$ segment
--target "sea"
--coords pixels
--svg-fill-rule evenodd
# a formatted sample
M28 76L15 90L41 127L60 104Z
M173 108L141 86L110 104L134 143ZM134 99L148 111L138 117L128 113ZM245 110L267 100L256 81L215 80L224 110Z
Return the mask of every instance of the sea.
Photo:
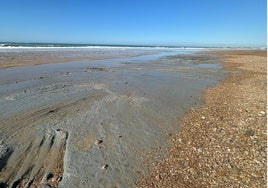
M91 44L71 43L29 43L9 42L0 42L0 48L170 48L193 49L197 48L198 49L204 49L211 48L211 47L199 46L175 46L155 45L135 45L115 44ZM217 47L213 47L214 48L219 48Z

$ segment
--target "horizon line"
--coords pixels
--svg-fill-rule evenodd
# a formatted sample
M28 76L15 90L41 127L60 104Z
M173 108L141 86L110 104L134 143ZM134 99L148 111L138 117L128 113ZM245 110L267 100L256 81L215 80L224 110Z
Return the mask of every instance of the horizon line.
M265 45L220 45L172 45L152 44L139 44L113 43L83 43L59 42L22 42L4 41L0 41L0 48L1 47L6 47L1 45L5 45L9 43L12 44L36 44L55 45L67 45L70 47L79 47L79 45L84 46L106 46L125 47L161 47L180 48L225 48L267 48L267 44ZM43 46L46 47L51 47L49 46ZM62 47L60 46L54 46L57 47ZM75 45L77 46L72 46Z

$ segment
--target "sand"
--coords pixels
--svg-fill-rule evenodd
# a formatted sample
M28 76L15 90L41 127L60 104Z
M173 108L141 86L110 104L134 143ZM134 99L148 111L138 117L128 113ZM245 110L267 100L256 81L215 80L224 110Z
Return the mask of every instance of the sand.
M197 109L192 109L188 111L183 119L177 125L181 127L179 132L169 137L170 147L167 156L158 155L157 151L147 155L148 159L147 164L150 173L137 181L137 187L245 187L266 187L267 181L267 176L266 172L267 166L267 92L267 55L266 51L233 51L222 51L208 52L207 54L223 57L222 64L225 69L232 71L228 78L214 87L206 89L204 93L205 104L201 107Z
M116 49L118 48L112 49L109 48L105 49L97 49L99 48L93 49L74 48L66 49L65 48L59 49L36 49L27 49L23 50L19 49L13 49L0 50L0 69L11 67L24 66L28 66L44 64L59 63L64 62L79 61L98 60L105 59L109 59L117 57L132 57L140 55L151 54L156 53L149 50L146 51L138 49L137 50L129 49Z
M264 187L266 183L266 91L266 53L262 51L220 51L192 54L163 53L162 56L140 56L144 54L156 53L152 51L103 50L92 51L57 51L47 52L37 51L0 52L0 60L3 64L0 74L0 159L0 186L16 185L20 186L27 185L36 186L43 184L55 187L196 187ZM84 61L53 64L58 61L82 60L104 58L129 57L97 61ZM146 165L141 165L145 158L142 154L150 153L147 162L150 174L146 177ZM205 87L209 87L204 94L204 105L198 108L202 102L200 97ZM215 87L211 87L228 76L228 78ZM216 63L221 60L225 71ZM188 111L183 119L185 109L196 108ZM169 152L164 151L170 143ZM6 68L18 64L19 67ZM168 144L165 140L170 134ZM139 177L144 177L139 181L135 182ZM36 64L43 64L35 66L26 66Z
M166 136L174 132L178 132L178 127L173 124L177 122L177 118L182 116L186 109L200 104L200 96L205 88L215 84L226 76L226 72L217 64L218 58L202 54L190 55L183 50L179 51L168 50L160 51L156 49L153 55L140 56L148 50L135 51L101 51L103 57L113 54L117 56L139 54L139 57L117 58L95 61L83 61L45 64L33 66L19 66L0 70L0 162L0 186L21 187L28 185L35 187L41 184L57 187L135 187L135 180L146 172L146 168L142 163L144 159L143 154L157 147L167 148ZM28 52L24 53L12 52L11 56L17 53L18 58L28 57ZM34 61L38 61L39 57L39 51L32 52ZM62 51L68 56L73 56L77 53ZM93 57L97 56L94 50L88 53L93 53Z

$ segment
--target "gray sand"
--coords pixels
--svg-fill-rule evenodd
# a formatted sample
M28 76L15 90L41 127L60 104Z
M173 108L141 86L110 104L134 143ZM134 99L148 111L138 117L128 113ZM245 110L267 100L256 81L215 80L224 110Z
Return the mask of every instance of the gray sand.
M180 53L190 53L186 51L170 52L160 51L156 54L125 58L115 58L107 60L82 61L32 66L7 68L0 71L0 139L3 143L0 147L0 156L4 155L7 159L0 173L0 182L7 185L24 185L53 183L51 176L58 177L59 187L135 187L135 179L147 172L142 163L145 158L143 154L159 147L166 147L166 137L171 133L179 129L177 121L189 107L194 107L201 102L200 97L205 87L215 84L226 75L216 63L218 59L204 58L198 63L198 57L185 59L185 55L180 60L180 56L170 56ZM60 172L64 169L62 179Z

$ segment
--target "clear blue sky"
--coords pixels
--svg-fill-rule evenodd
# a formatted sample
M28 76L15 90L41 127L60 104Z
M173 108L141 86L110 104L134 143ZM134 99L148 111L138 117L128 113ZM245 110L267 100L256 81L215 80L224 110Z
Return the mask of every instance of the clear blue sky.
M266 0L105 0L38 0L0 0L0 41L29 42L56 42L79 43L128 44L176 45L235 46L266 46Z

